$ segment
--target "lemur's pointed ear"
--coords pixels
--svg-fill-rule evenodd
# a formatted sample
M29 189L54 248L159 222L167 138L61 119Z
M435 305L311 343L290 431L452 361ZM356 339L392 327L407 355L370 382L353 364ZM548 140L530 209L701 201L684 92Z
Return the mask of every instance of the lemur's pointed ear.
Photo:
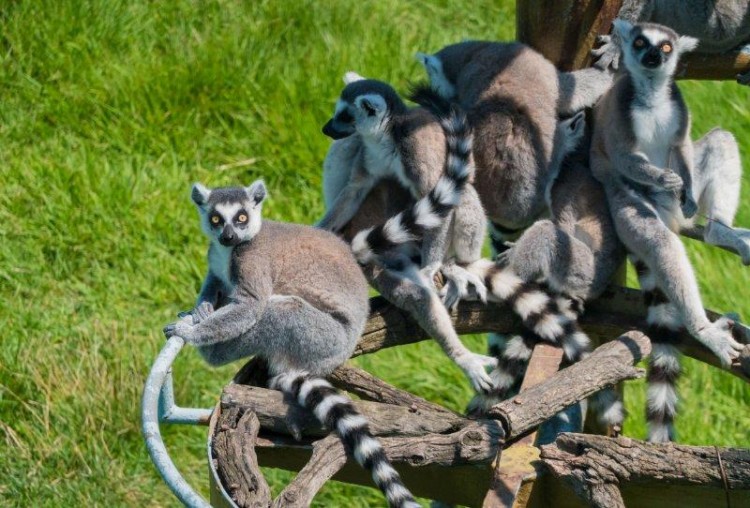
M344 74L343 79L345 85L358 81L365 80L366 78L353 71L349 71Z
M387 105L385 99L381 96L377 94L368 94L355 98L355 106L364 112L368 116L375 116L384 113L387 109Z
M212 191L200 183L195 182L192 187L191 196L192 201L198 206L201 207L206 204Z
M633 28L633 24L621 18L618 18L613 21L613 32L620 37L622 41L628 40L631 38L629 36L631 31Z
M245 189L248 196L253 202L256 207L262 203L266 198L268 194L265 184L262 180L257 180Z
M438 70L440 67L440 63L439 59L435 55L431 55L420 52L415 53L415 57L424 67L426 71L434 70Z
M697 38L686 36L680 36L677 42L677 48L680 54L692 51L698 46L699 42Z

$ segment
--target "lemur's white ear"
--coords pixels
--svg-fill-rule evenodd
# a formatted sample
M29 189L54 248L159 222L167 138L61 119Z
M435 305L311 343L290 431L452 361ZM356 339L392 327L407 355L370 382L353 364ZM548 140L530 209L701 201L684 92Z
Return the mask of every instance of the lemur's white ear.
M245 189L248 196L253 202L256 207L262 203L266 198L268 194L265 184L262 180L257 180Z
M631 31L633 28L633 24L621 18L618 18L613 21L613 32L620 37L622 41L628 40L631 38L629 36Z
M368 116L378 116L386 112L387 108L387 104L385 100L381 95L375 94L368 94L357 97L355 100L355 106L362 111Z
M576 134L580 134L585 127L585 111L579 111L573 116L569 119L568 128L571 133Z
M349 71L344 74L343 80L346 85L358 81L365 80L366 78L353 71Z
M191 194L191 198L196 205L200 207L206 204L210 196L211 190L206 187L202 184L197 182L193 184Z
M696 38L688 36L680 36L677 42L678 49L679 53L684 53L692 51L698 46L699 40Z

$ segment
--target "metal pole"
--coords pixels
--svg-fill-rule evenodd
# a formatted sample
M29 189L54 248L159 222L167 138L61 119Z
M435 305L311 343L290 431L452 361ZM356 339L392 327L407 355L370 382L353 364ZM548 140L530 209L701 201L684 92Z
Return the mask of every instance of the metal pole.
M179 408L174 403L171 370L172 363L184 345L184 339L175 336L169 339L155 360L145 384L141 408L142 430L150 457L158 471L167 485L183 504L190 508L210 508L210 506L197 492L193 490L179 472L169 456L161 436L159 424L161 420L166 423L197 424L206 424L211 414L211 409Z

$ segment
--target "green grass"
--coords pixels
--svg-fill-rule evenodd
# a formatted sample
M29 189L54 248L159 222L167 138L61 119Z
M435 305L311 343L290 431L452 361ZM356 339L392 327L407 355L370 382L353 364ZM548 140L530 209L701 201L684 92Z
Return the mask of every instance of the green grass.
M329 142L318 131L331 111L346 69L389 81L400 89L423 76L412 54L466 38L508 39L513 36L513 2L416 2L148 1L14 2L0 2L0 234L0 330L0 506L177 506L148 459L139 431L138 407L141 388L150 364L163 342L160 328L194 300L205 268L205 246L188 193L193 180L215 185L267 180L271 194L265 214L276 219L310 223L322 214L321 163ZM684 443L750 446L747 386L695 362L688 362L679 432ZM459 410L471 395L460 372L430 341L360 359L356 363L397 385ZM717 124L736 132L746 161L750 155L749 90L730 83L690 83L683 86L693 111L696 136ZM745 294L750 275L732 255L690 244L707 306L750 316ZM211 407L236 366L210 371L190 349L178 360L175 370L178 400L185 405ZM206 493L205 428L165 428L168 447L191 483ZM374 490L329 484L318 498L320 506L381 506L383 500ZM633 414L626 426L629 435L643 436L644 383L631 383L627 389L627 403ZM276 491L290 477L286 473L268 472ZM737 222L750 226L750 207L743 206ZM480 337L466 339L477 352L484 349Z

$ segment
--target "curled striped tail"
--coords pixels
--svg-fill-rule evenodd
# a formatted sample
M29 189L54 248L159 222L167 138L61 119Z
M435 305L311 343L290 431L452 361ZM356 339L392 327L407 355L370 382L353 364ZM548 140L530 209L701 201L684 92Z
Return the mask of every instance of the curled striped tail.
M427 231L439 227L459 203L464 189L472 175L473 169L470 163L472 139L470 129L465 114L456 107L450 107L446 116L440 116L440 121L445 133L447 146L445 168L444 172L433 189L408 209L394 216L383 224L360 231L351 242L352 249L358 262L364 264L377 260L381 255L405 243L421 240Z
M649 361L647 377L647 401L646 416L648 427L648 440L652 442L666 442L675 440L674 419L677 412L678 394L676 385L681 373L681 354L677 346L679 342L679 333L683 327L681 318L677 309L657 286L655 278L646 264L639 259L631 258L637 273L647 309L647 333L652 343L652 351Z
M380 443L371 433L366 418L358 413L349 398L341 394L326 380L303 373L288 373L273 377L269 382L269 386L274 389L279 389L290 396L303 407L312 411L320 422L336 432L341 439L347 451L362 467L369 470L376 485L384 494L391 508L412 508L419 507L410 491L403 485L399 473L395 470L386 456Z
M520 317L524 328L535 339L560 345L563 349L567 360L572 363L580 360L590 347L590 339L580 328L577 321L578 303L570 299L554 294L547 288L537 283L524 281L509 269L490 260L481 259L467 266L467 270L484 280L488 293L488 300L510 304L514 313Z

